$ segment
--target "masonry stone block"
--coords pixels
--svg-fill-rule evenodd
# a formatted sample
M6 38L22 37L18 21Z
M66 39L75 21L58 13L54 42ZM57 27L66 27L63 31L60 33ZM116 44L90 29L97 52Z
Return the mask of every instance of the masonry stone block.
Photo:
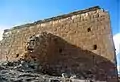
M90 72L95 76L94 78L98 80L109 80L113 81L113 77L116 77L113 82L117 82L116 64L115 55L115 50L112 37L110 22L110 17L107 11L103 10L98 7L94 7L85 10L77 11L71 13L43 20L37 21L36 22L23 25L14 27L10 29L5 30L2 41L0 41L0 61L16 61L22 58L30 59L35 58L44 66L45 70L51 74L52 73L48 70L56 71L54 72L59 75L63 72L68 72L74 73L80 77L88 77L87 75L88 71L92 71ZM41 36L43 41L37 41L34 38L35 42L31 43L31 46L33 43L34 47L34 51L27 51L29 50L25 48L28 43L28 39L29 39L33 36L41 35L43 32L48 33L44 35L46 36ZM100 70L102 69L103 70L102 75L100 71ZM109 76L112 78L107 78L107 76ZM40 36L39 39L37 40L40 40Z

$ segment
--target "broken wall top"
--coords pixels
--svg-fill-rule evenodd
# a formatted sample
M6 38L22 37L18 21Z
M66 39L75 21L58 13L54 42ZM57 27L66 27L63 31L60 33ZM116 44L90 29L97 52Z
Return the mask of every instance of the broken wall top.
M50 18L42 20L40 20L35 22L22 25L13 27L14 28L4 30L4 32L7 32L12 30L19 29L26 27L33 26L37 24L45 23L48 22L62 19L69 17L71 17L75 15L83 14L93 11L99 10L102 9L98 6L95 6L84 10L80 10L78 11L72 12L68 14L61 15ZM106 12L106 11L105 10L105 12Z

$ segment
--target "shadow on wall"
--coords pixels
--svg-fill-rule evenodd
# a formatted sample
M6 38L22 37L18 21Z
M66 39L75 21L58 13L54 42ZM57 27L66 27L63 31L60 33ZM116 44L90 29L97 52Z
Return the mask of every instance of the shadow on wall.
M69 43L60 37L52 34L50 33L44 33L40 35L39 34L39 38L38 36L34 36L34 39L32 39L32 46L35 46L31 49L28 49L28 54L33 58L37 58L43 67L42 72L47 74L57 76L61 76L62 73L67 73L69 75L73 74L78 75L76 76L83 79L92 78L93 78L97 80L104 80L108 79L108 80L112 78L116 78L117 74L116 68L114 64L110 61L108 59L104 58L101 56L92 52L87 50L83 50L82 48L76 46ZM97 46L94 46L94 49L97 50ZM29 40L30 43L28 47L30 47L31 43Z

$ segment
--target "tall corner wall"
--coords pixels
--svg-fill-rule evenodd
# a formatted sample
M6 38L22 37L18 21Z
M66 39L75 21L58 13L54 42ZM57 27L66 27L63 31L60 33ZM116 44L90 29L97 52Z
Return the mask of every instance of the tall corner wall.
M82 59L76 59L74 58L80 58L78 57L85 58L83 57L88 56L89 59L94 60L99 63L103 62L105 60L109 61L114 64L114 67L116 67L115 53L112 37L110 22L110 18L108 12L105 11L98 8L92 8L85 10L71 13L69 14L51 18L52 19L48 19L25 25L19 26L12 29L4 33L4 38L1 43L0 49L0 59L3 60L9 60L11 61L19 59L26 51L25 48L27 41L28 38L33 35L39 34L42 32L47 32L57 36L61 38L65 41L71 45L73 45L78 48L79 48L83 51L85 51L81 54L77 49L74 53L74 49L63 46L65 47L63 51L64 52L69 55L70 53L71 57L69 57L67 62L72 61L70 60L69 59L74 59L76 60L73 61L77 61L81 60L82 62ZM84 55L84 52L90 52L90 54ZM111 69L114 70L114 74L116 69L117 68L109 68L111 71ZM16 59L16 54L20 54L20 57L17 57ZM95 58L92 57L91 54L95 54ZM88 60L84 60L85 63ZM103 58L103 60L100 59Z

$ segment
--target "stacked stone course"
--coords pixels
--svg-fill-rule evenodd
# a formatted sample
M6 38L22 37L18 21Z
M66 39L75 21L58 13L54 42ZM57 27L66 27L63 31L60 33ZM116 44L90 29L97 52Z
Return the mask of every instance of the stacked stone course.
M5 61L14 61L18 60L22 57L24 56L27 51L26 49L26 45L28 40L31 36L41 34L42 32L46 32L52 34L54 38L55 37L58 37L58 42L57 47L55 46L49 46L48 49L44 48L48 51L52 51L55 53L51 53L49 57L49 53L45 56L49 58L46 60L53 59L53 61L56 57L62 64L71 69L75 72L75 70L79 71L80 70L84 71L89 69L93 69L91 68L94 67L94 64L99 66L100 65L105 65L102 63L107 63L105 64L109 66L104 67L100 66L105 72L110 73L107 77L111 76L110 77L111 81L112 82L113 77L117 75L116 69L116 65L115 52L112 37L110 22L110 18L108 12L101 9L97 6L88 9L75 12L68 14L63 15L47 19L28 24L15 27L11 29L5 30L4 34L3 39L0 44L0 60ZM59 49L61 49L61 52L65 54L61 56L61 53L59 53L58 54ZM52 66L53 62L57 62L57 60L56 60L52 62L48 64L48 65ZM37 60L41 60L41 56L37 57ZM57 67L53 65L53 68L57 69ZM51 42L50 44L55 44L53 40L53 43ZM55 48L56 49L57 48L58 50L51 50ZM39 54L39 50L35 52L37 53L38 52ZM97 78L100 79L106 79L104 78ZM88 68L85 66L88 65ZM74 67L72 68L72 66L76 66Z

